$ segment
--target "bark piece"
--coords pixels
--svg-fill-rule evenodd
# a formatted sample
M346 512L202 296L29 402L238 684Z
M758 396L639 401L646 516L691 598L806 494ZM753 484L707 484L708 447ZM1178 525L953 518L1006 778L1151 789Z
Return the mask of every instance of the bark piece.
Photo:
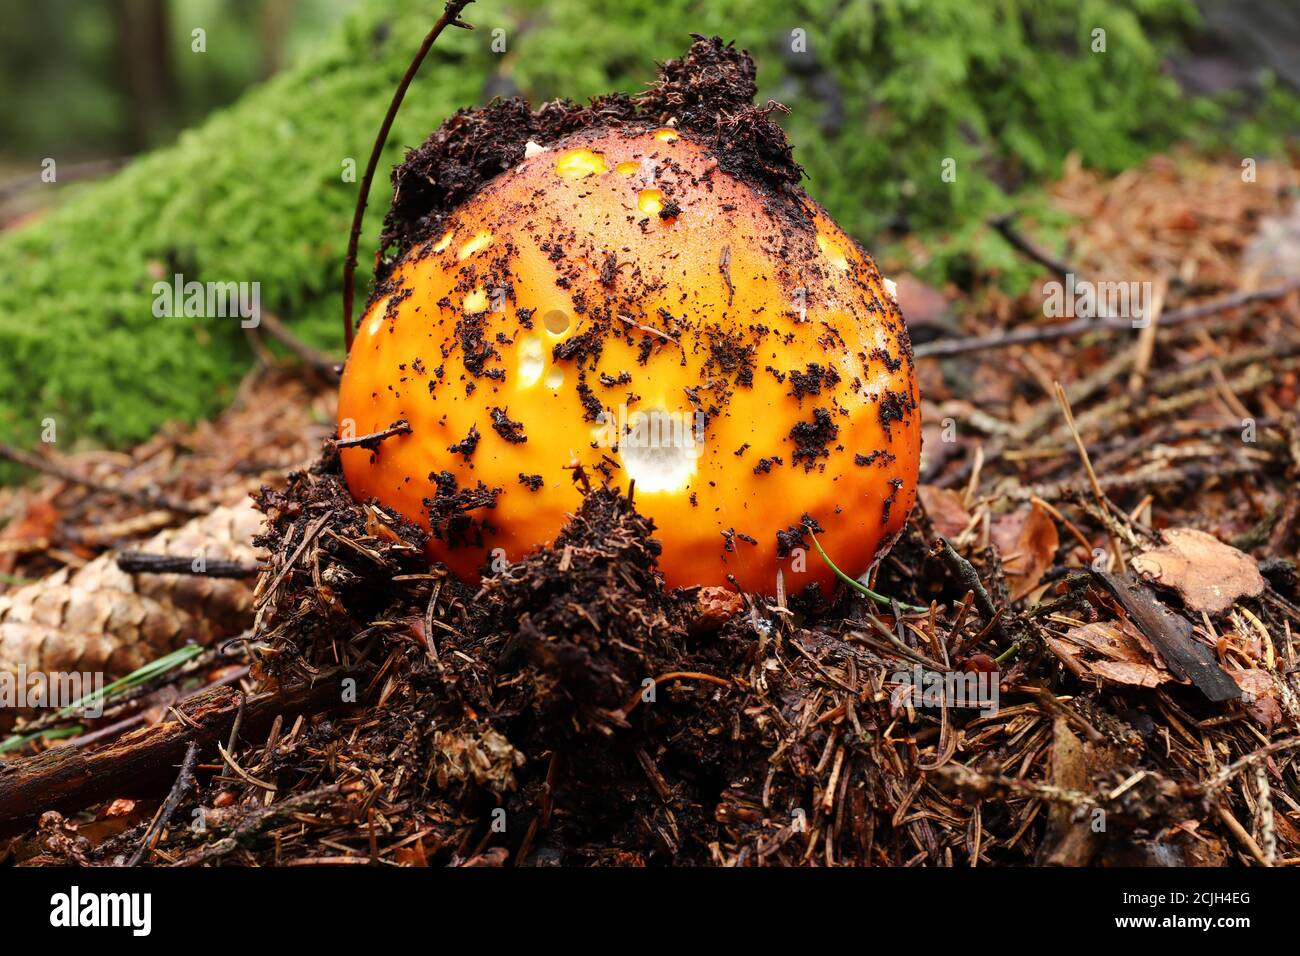
M1148 589L1130 577L1092 571L1092 577L1118 601L1129 618L1142 632L1158 652L1169 670L1177 678L1190 681L1212 702L1222 702L1239 698L1241 690L1228 674L1220 667L1209 648L1193 640L1193 625L1154 598Z

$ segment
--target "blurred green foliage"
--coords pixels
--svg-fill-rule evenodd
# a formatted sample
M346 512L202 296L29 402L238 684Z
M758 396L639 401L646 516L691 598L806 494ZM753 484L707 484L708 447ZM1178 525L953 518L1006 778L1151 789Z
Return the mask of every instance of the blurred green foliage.
M133 103L125 86L124 58L152 54L167 62L155 72L170 79L170 88L154 91L169 111L149 132L148 146L170 141L180 129L198 122L214 108L229 104L262 75L272 45L275 57L299 55L322 38L352 0L165 0L159 11L165 49L121 50L118 18L124 10L133 12L137 23L147 17L147 0L39 0L0 2L0 154L10 162L36 149L36 157L111 156L132 149ZM191 54L192 30L203 28L208 50L201 56ZM283 36L268 36L275 10L284 11Z
M809 190L847 230L865 240L905 228L929 236L935 255L922 271L931 278L957 277L974 268L1005 270L1010 282L1024 281L1026 267L979 223L1008 202L1007 189L1034 202L1033 185L1056 174L1070 150L1103 171L1120 170L1178 139L1213 147L1236 136L1258 154L1280 148L1280 127L1300 124L1294 98L1275 89L1268 104L1286 123L1267 117L1230 130L1225 104L1183 98L1160 64L1196 16L1188 0L770 0L504 0L473 4L466 15L477 31L448 30L425 64L397 121L381 168L385 171L457 107L516 89L534 100L641 88L653 75L653 62L681 53L693 32L731 37L758 59L761 95L785 101L793 112L783 120L810 175ZM167 418L210 415L225 402L251 358L237 319L154 318L152 283L179 271L190 281L260 281L263 307L283 316L309 341L338 349L340 267L357 186L342 176L346 160L362 168L391 91L439 6L424 0L364 0L343 26L289 69L104 183L84 188L38 222L0 238L0 438L33 445L47 416L58 421L60 443L140 441ZM386 175L372 193L361 258L363 277L389 196ZM1095 26L1106 30L1106 53L1091 51ZM490 49L496 28L505 29L506 54ZM943 160L955 159L956 181L941 178ZM800 30L805 31L807 54L791 52Z

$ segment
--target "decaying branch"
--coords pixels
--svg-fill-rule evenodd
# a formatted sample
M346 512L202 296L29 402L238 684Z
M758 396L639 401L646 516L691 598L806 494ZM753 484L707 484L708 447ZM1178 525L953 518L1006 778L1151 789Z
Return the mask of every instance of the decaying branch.
M124 796L151 795L166 791L177 775L177 769L191 743L198 743L201 754L216 752L217 745L225 741L239 713L243 695L231 687L219 687L196 696L183 705L177 717L128 735L103 750L88 752L72 747L56 748L36 756L0 765L0 835L21 831L47 810L76 810L102 800ZM277 716L288 717L319 712L341 703L340 674L323 674L315 683L295 685L249 699L243 703L242 728L249 734L264 732Z

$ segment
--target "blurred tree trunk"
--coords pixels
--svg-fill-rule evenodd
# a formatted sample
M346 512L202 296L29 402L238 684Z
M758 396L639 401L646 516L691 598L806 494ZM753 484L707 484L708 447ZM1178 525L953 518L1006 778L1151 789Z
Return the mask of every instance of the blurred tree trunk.
M109 0L115 30L119 83L131 108L124 146L131 152L140 151L157 142L160 133L171 124L175 115L176 80L172 53L168 0Z
M297 4L297 0L263 0L261 7L261 71L263 79L269 77L282 69L287 35Z

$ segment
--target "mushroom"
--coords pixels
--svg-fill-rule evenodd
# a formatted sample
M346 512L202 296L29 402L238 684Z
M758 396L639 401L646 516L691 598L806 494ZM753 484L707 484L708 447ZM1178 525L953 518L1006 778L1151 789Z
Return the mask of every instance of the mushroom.
M697 129L623 117L518 150L518 163L486 182L437 221L435 232L406 247L372 297L345 366L339 401L340 432L371 435L403 420L410 426L375 444L341 451L347 483L358 500L374 499L430 529L429 555L468 580L552 541L580 502L584 483L605 482L634 492L637 508L655 521L667 586L726 585L771 592L780 567L790 588L833 583L832 571L807 550L809 527L843 570L865 572L899 534L915 499L920 443L918 392L907 333L899 308L870 257L797 186L773 183Z

